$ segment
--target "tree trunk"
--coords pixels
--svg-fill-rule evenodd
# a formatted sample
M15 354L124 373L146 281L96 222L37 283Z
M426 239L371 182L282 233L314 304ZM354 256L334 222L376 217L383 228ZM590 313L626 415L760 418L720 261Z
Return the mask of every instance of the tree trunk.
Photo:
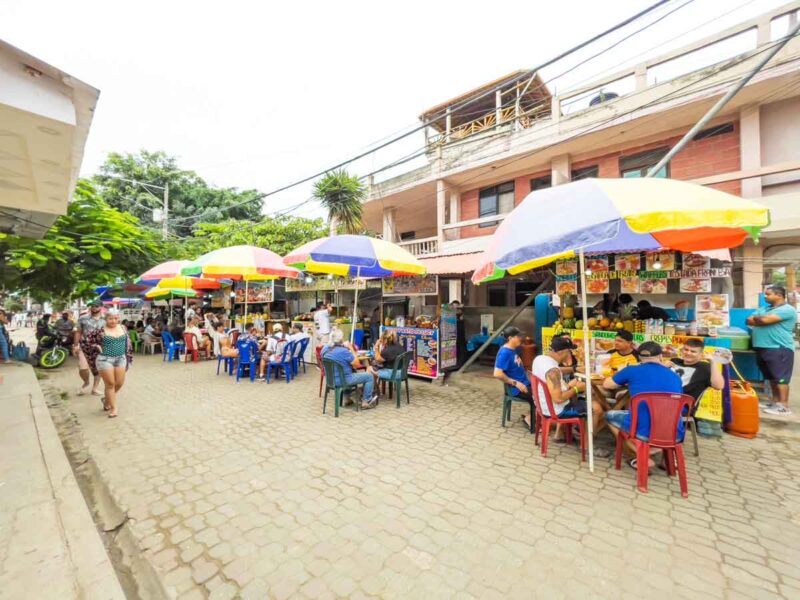
M337 235L337 231L338 225L335 217L330 215L329 220L329 235L332 237L336 235Z

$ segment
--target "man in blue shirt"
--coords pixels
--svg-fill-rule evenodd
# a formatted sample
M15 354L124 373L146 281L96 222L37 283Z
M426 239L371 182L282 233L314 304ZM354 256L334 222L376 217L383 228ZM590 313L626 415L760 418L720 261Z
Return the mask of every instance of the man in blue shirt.
M378 396L373 394L374 380L374 373L370 367L364 372L355 373L354 368L362 367L349 343L344 344L344 334L340 329L335 329L330 333L331 344L325 346L321 352L322 359L329 359L342 366L345 378L344 383L340 379L338 373L335 373L336 385L346 384L355 386L363 384L362 401L361 408L366 409L374 408L377 404Z
M638 349L640 364L628 366L603 381L604 389L614 390L627 385L631 398L642 393L654 392L683 393L681 378L668 367L661 363L662 347L655 342L649 341L641 344ZM605 417L609 427L616 437L620 429L630 433L631 419L630 410L612 410L605 413ZM650 434L650 416L646 405L639 405L636 436L647 440ZM627 439L624 447L629 454L635 456L636 452L635 444ZM682 439L684 434L683 419L678 422L677 439ZM651 459L649 467L656 466ZM634 458L630 466L636 466Z
M764 409L766 413L779 416L787 416L792 413L788 406L789 384L792 376L794 360L794 334L797 318L795 308L786 303L786 289L779 286L769 286L765 293L765 299L769 306L756 312L745 321L752 329L752 345L756 353L757 363L764 376L771 384L773 403Z
M528 401L531 407L531 413L523 417L527 426L530 427L530 418L534 411L529 379L521 360L517 352L522 343L522 333L517 327L509 326L502 333L507 342L500 348L496 357L493 376L510 386L510 393L514 396Z

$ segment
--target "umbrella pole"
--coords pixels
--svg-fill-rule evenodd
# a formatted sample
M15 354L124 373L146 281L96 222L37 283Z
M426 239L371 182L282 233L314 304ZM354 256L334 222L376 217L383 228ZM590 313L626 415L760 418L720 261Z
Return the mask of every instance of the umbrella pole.
M582 246L579 251L579 266L581 281L581 299L582 309L583 331L584 366L586 378L587 420L588 458L590 472L594 472L593 435L593 411L590 356L590 347L589 340L590 332L588 328L588 313L586 287L585 256Z
M354 310L352 321L350 341L352 345L354 342L354 337L356 326L358 319L357 315L358 303L359 280L360 276L360 267L361 266L357 267L357 272L355 282Z
M244 315L242 327L243 332L247 330L248 301L249 299L249 281L245 278L245 287L244 310Z

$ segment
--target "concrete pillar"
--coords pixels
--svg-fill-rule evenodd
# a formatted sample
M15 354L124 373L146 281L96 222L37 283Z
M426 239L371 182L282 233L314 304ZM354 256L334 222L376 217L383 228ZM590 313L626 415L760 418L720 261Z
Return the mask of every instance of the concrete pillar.
M502 92L499 90L497 90L495 95L496 107L496 124L499 125L502 121Z
M552 96L551 101L551 118L553 122L557 123L560 121L561 113L561 99L557 96Z
M797 300L795 292L797 284L796 281L796 271L792 265L788 265L785 267L786 279L786 286L788 298L793 305L797 305Z
M742 248L743 267L742 272L743 302L744 308L754 308L758 307L758 296L763 290L764 271L763 270L763 247L748 241Z
M394 208L383 209L383 239L392 242L396 242L398 238L396 227L396 209Z
M646 89L648 85L647 82L647 67L646 63L641 63L636 65L634 73L635 79L635 91L640 91Z
M750 105L740 109L740 140L741 170L761 168L760 108L758 105ZM762 197L762 182L760 177L741 180L742 196L747 198Z
M759 21L757 25L757 46L760 47L764 45L769 44L771 40L771 22L769 18L764 18Z
M569 154L563 154L553 158L551 162L551 173L552 185L554 186L571 181L571 158Z
M462 303L462 281L459 279L452 279L447 281L449 287L448 292L449 302L457 301Z
M436 183L437 185L437 233L439 248L441 248L444 238L444 231L443 226L445 225L447 193L447 186L444 180L438 179Z
M445 139L448 144L451 138L450 138L452 127L452 121L451 108L447 106L446 111L446 132Z
M461 218L460 211L460 204L461 200L460 195L460 191L456 190L451 190L449 196L449 216L448 223L453 224L459 222ZM447 231L446 239L451 240L460 239L460 229L451 229Z

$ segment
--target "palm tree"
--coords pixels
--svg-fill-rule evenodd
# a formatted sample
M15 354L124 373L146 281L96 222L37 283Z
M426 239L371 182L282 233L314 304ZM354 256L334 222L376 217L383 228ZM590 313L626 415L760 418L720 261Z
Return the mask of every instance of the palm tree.
M362 218L362 202L366 195L366 188L357 176L351 175L345 170L341 169L329 173L314 183L313 197L320 201L323 206L328 212L331 236L335 235L340 228L346 233L358 234L363 231Z

